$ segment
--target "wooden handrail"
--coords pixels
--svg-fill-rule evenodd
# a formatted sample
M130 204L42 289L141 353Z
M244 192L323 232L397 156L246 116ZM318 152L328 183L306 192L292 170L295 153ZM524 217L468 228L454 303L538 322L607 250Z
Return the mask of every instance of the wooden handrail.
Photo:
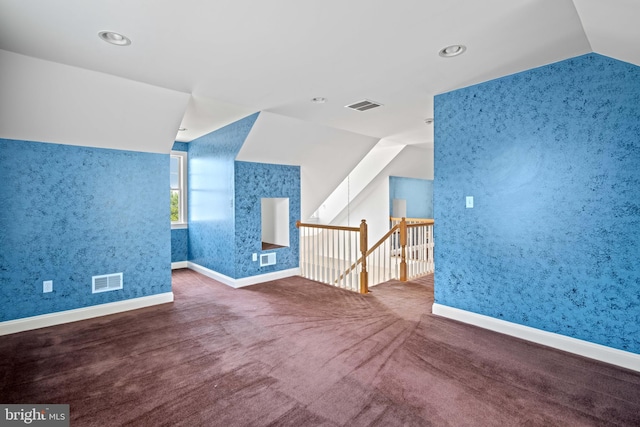
M363 258L362 256L354 263L343 273L341 275L338 279L335 280L335 283L338 283L340 281L348 274L356 268L358 264L362 263Z
M374 251L399 228L399 223L390 229L371 249L367 250L363 257L361 257L346 270L335 282L339 282L344 276L348 274L356 268L358 264L362 263L363 259L370 255Z
M296 227L298 228L302 227L315 228L323 229L334 230L353 231L358 232L360 231L360 227L335 226L328 225L318 224L303 223L299 221L296 221Z
M418 222L411 223L407 223L407 227L418 227L426 225L434 225L434 220L432 219L426 219L426 220Z
M367 251L366 256L368 256L382 244L387 239L401 226L397 224L388 231L372 248Z
M407 281L406 268L406 252L407 236L406 229L409 228L421 227L427 225L434 225L434 219L418 218L399 218L400 222L392 227L384 236L369 249L338 278L335 282L339 282L345 276L355 269L360 264L372 253L380 246L395 232L400 228L401 261L400 266L400 281ZM406 223L409 221L419 221L412 224ZM396 218L390 217L392 220Z
M408 222L432 222L435 220L428 218L403 218ZM392 217L391 215L390 220L393 221L398 221L398 222L402 220L402 217Z

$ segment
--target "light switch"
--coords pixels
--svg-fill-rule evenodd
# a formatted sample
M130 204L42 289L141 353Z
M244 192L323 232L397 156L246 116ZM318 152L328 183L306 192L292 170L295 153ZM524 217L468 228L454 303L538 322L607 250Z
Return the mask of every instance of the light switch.
M257 255L257 253L253 253L252 258L253 261L257 261L258 260Z
M474 200L473 196L466 196L466 208L473 208L474 206Z
M47 293L52 292L53 288L53 280L43 281L43 293Z

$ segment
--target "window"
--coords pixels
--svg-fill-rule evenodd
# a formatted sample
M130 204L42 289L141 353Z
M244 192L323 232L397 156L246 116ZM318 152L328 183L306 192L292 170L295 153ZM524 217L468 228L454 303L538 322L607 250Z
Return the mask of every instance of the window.
M172 151L170 158L170 176L171 196L170 200L171 212L171 220L172 228L186 228L187 220L187 152Z

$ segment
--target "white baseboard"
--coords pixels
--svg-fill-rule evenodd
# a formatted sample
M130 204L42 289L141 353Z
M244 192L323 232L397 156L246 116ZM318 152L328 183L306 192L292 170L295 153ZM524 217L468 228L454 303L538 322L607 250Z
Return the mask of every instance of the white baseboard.
M173 292L164 293L109 303L41 315L8 321L0 322L0 336L30 330L88 319L156 305L173 302L174 299Z
M177 262L172 262L171 264L171 268L172 270L177 269L188 268L188 261L181 261Z
M239 288L256 284L298 275L300 274L300 269L296 268L247 277L245 278L235 279L204 267L189 261L188 264L188 268L231 287L235 288Z
M590 358L640 372L640 355L574 338L506 321L456 308L434 303L432 310L433 314L455 320L526 340Z

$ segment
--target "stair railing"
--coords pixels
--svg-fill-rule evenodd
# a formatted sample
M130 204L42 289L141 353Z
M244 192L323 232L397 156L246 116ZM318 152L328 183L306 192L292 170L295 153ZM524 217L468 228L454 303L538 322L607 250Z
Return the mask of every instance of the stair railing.
M409 218L391 218L392 228L360 258L350 266L340 277L350 274L362 261L366 262L369 278L369 287L391 280L407 281L434 272L433 256L434 252L433 229L434 223L433 219Z
M362 220L360 227L332 226L297 222L296 226L300 229L300 260L301 276L334 286L366 294L371 286L391 280L407 281L434 272L434 248L433 231L434 223L433 219L408 218L391 218L392 228L377 242L368 249L366 220Z
M404 262L405 262L405 280L409 280L429 274L434 272L434 257L433 220L415 222L406 224L406 238Z
M354 263L367 252L367 223L363 219L359 227L334 226L296 222L296 226L300 231L300 262L301 276L306 278L364 294L368 293L368 277L366 257L363 262ZM361 266L359 270L349 267L354 264ZM345 274L340 273L350 270Z

